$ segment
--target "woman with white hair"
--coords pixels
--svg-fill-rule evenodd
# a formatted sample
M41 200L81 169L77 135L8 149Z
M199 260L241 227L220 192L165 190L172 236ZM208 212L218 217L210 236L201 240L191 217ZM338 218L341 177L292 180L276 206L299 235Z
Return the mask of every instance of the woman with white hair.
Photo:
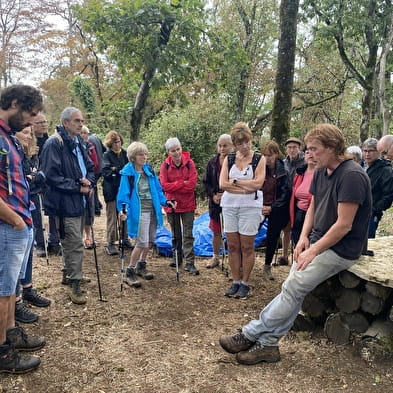
M117 197L117 209L120 213L120 220L127 220L128 235L133 238L136 238L136 245L132 252L129 265L127 268L125 282L132 287L140 287L141 285L136 276L140 276L147 280L153 279L154 275L147 270L146 261L147 255L155 237L157 226L162 226L163 222L161 210L161 206L172 206L172 203L167 201L165 197L158 179L151 165L147 163L148 151L146 145L140 142L133 142L127 149L127 156L129 161L120 172L121 178L119 191ZM126 210L125 215L123 212L123 203Z
M197 183L197 171L194 162L190 157L190 153L182 151L182 147L178 138L170 138L165 142L165 147L168 157L161 165L160 170L160 181L163 189L168 200L175 200L177 204L174 214L171 208L164 208L167 214L167 218L172 230L172 233L176 233L174 225L179 225L181 219L183 230L183 238L175 239L178 251L178 262L181 266L183 259L183 251L184 253L185 265L184 270L194 275L198 275L199 273L195 266L195 256L193 246L194 238L192 233L193 229L194 215L196 207L195 191ZM176 261L171 261L170 266L176 268Z
M206 171L202 180L206 194L209 199L209 214L210 218L209 227L213 233L213 239L212 243L213 249L213 257L206 266L206 268L213 268L219 265L219 254L221 242L221 234L222 230L220 222L220 215L222 211L220 205L221 197L223 193L219 186L219 178L223 162L225 158L233 149L233 145L231 137L229 134L223 134L218 138L217 145L217 154L210 159L207 164Z

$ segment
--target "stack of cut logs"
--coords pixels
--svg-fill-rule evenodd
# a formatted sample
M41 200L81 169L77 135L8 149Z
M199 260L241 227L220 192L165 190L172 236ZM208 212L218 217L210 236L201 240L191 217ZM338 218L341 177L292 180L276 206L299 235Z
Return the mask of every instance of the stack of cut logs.
M311 331L320 326L324 326L325 333L328 339L337 344L343 344L348 342L353 334L376 337L393 337L393 289L370 281L365 281L349 271L345 270L322 283L306 296L302 306L302 312L295 321L293 330L304 330Z

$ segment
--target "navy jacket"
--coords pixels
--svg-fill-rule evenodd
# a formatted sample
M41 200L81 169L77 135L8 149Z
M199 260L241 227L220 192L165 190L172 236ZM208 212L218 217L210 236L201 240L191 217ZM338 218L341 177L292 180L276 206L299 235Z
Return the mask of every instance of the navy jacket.
M78 159L74 151L76 144L65 129L61 125L56 127L59 136L54 135L49 138L44 145L41 155L41 170L45 173L48 189L44 196L44 209L46 214L51 216L70 217L79 217L84 215L84 196L80 191L80 186L79 181L83 176L78 163ZM87 172L86 177L93 185L95 181L92 162L88 156L81 137L77 136L82 153Z

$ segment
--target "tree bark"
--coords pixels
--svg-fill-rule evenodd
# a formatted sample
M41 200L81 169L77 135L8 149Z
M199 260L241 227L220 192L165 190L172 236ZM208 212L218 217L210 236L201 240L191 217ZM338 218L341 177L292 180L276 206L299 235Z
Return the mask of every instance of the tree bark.
M271 136L277 143L281 144L288 138L290 131L290 117L292 106L293 80L297 31L297 19L299 4L299 0L281 0L280 11L280 35L278 51L278 60L272 116L272 123Z
M341 317L341 313L330 314L327 319L324 326L325 334L329 340L336 344L345 344L349 342L350 334L350 330L347 325L343 322Z

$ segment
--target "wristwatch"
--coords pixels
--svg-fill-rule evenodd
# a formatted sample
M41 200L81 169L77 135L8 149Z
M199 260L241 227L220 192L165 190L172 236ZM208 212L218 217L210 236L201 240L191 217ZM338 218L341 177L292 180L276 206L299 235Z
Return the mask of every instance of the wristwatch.
M233 179L232 184L235 186L237 186L237 179Z

